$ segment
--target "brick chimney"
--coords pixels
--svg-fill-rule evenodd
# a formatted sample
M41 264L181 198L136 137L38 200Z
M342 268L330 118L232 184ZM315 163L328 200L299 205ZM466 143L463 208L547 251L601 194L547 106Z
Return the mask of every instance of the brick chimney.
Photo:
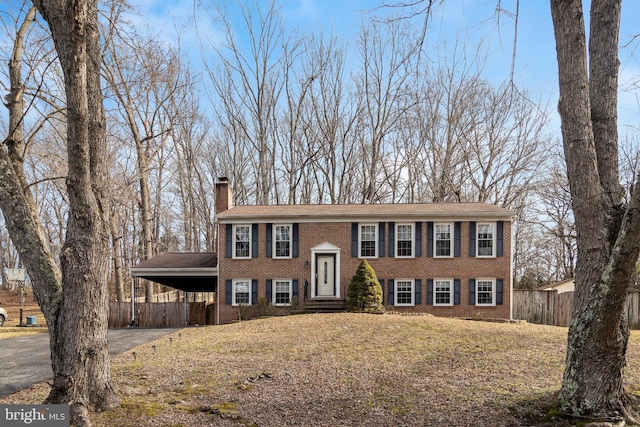
M219 177L215 186L215 213L218 214L228 210L233 207L233 193L229 182L227 177Z

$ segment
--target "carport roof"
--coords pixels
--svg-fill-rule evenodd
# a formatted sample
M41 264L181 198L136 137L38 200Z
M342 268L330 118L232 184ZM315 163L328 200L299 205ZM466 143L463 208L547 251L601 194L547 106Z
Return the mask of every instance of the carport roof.
M140 263L130 269L132 276L146 279L188 292L212 292L217 290L218 268L218 260L217 253L178 253L174 252L160 254Z

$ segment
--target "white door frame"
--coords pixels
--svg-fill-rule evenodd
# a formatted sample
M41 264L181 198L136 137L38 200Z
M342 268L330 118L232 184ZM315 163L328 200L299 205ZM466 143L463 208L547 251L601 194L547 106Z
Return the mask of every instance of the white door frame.
M316 260L318 255L335 255L335 298L339 299L341 297L340 274L340 255L341 249L338 247L327 242L325 242L311 249L311 275L310 279L311 287L311 299L317 298L316 280L317 272Z

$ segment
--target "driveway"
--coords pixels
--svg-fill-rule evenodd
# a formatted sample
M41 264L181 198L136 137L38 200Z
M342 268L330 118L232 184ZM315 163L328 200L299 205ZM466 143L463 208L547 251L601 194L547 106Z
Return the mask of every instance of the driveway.
M12 338L0 340L0 364L1 368L0 383L0 398L52 378L52 371L50 359L49 337L46 333L31 336ZM108 331L109 354L114 355L122 353L132 348L149 342L179 330L179 328L149 329L112 329Z

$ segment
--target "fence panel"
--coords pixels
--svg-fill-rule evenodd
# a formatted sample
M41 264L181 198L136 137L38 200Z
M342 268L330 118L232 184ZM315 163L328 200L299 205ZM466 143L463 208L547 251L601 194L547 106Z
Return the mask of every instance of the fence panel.
M135 318L132 326L141 327L179 327L187 325L186 319L188 319L188 325L200 324L198 325L214 324L213 320L214 304L208 304L204 302L189 302L185 308L185 302L147 303L135 303ZM110 302L109 321L109 328L122 328L131 325L132 319L131 306L131 302Z

